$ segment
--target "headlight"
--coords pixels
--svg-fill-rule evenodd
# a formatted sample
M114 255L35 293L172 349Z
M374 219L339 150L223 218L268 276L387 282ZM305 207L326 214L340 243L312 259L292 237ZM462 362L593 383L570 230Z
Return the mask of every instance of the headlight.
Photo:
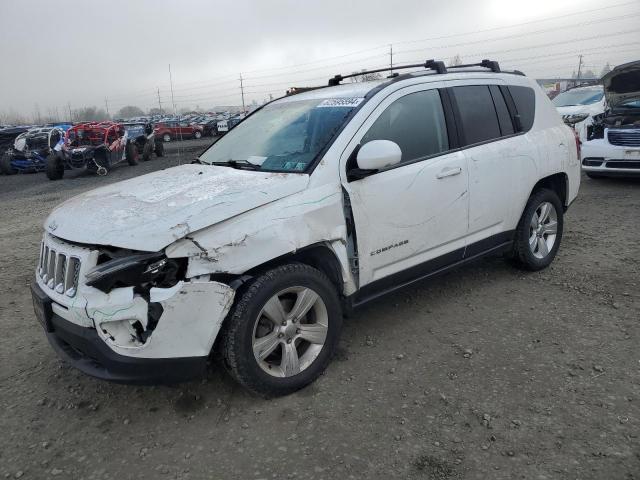
M583 121L590 116L586 113L580 113L582 114L577 114L565 115L563 118L564 122L570 125L573 125L579 123Z
M175 265L175 261L165 258L163 253L141 253L113 259L105 262L91 269L86 275L86 284L107 293L114 288L128 286L136 286L151 282L159 275L164 274L169 266L174 266L174 273L178 271Z

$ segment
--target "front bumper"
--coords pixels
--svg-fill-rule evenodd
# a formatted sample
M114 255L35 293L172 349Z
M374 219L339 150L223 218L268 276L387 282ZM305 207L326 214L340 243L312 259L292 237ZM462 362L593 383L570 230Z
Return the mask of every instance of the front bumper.
M119 383L142 384L159 384L176 383L204 376L208 357L156 358L136 358L117 354L106 345L98 335L95 329L82 327L65 320L54 314L51 319L51 324L53 331L45 333L49 342L58 356L74 367L88 375L101 379Z
M624 146L611 145L606 139L595 139L583 143L581 156L582 170L586 172L600 175L617 176L640 176L640 147Z
M201 377L205 371L209 352L199 350L200 355L173 357L140 357L141 349L118 349L131 355L117 353L117 348L94 328L80 325L65 319L56 313L55 304L44 290L35 281L31 286L36 315L42 323L48 340L58 355L74 367L87 374L102 379L122 383L148 384L165 383L173 383ZM184 343L179 345L165 344L167 354L184 349ZM182 336L177 334L173 339L176 344L197 332L184 332ZM165 322L174 322L179 319L173 318ZM187 319L181 319L186 321L187 325L191 322Z
M151 383L174 380L193 370L195 375L201 373L225 318L233 302L235 291L228 285L210 280L205 276L179 282L171 288L151 288L146 297L136 292L133 287L116 288L107 294L84 284L85 273L97 264L98 251L88 247L71 244L47 234L44 239L40 264L32 289L36 315L44 324L50 341L58 353L85 373L110 380ZM164 365L174 365L179 373L166 374Z

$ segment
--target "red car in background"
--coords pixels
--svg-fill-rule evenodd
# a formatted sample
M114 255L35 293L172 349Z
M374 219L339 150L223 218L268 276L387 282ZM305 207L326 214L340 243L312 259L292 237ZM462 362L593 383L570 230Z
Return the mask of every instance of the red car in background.
M156 124L154 131L156 138L160 138L165 142L169 142L173 140L189 139L194 138L198 139L202 137L203 133L203 127L199 125L190 125L186 122L180 122L176 121L174 122L165 122Z

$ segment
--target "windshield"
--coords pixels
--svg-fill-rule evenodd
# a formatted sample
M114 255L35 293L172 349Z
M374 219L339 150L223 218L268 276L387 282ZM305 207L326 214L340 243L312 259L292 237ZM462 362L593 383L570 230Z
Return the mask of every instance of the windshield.
M236 166L240 163L248 165L253 169L288 172L303 172L323 149L343 124L349 114L363 100L360 98L341 98L337 99L319 99L271 103L255 113L234 128L200 156L200 161L204 163L226 163Z
M587 105L595 103L601 100L604 94L602 89L591 89L587 90L571 90L560 94L552 100L553 104L557 107L581 105Z

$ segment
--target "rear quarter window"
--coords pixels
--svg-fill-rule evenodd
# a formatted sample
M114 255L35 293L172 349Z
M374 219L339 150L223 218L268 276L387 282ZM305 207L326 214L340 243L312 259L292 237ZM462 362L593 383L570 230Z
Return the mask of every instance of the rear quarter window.
M508 85L508 88L516 107L517 113L520 117L522 128L524 132L529 131L533 126L535 115L535 93L533 89L529 87Z
M465 146L472 145L499 138L501 137L501 133L498 118L492 97L488 85L481 85L479 86L464 86L454 87L453 90L458 112L458 119L461 124Z

